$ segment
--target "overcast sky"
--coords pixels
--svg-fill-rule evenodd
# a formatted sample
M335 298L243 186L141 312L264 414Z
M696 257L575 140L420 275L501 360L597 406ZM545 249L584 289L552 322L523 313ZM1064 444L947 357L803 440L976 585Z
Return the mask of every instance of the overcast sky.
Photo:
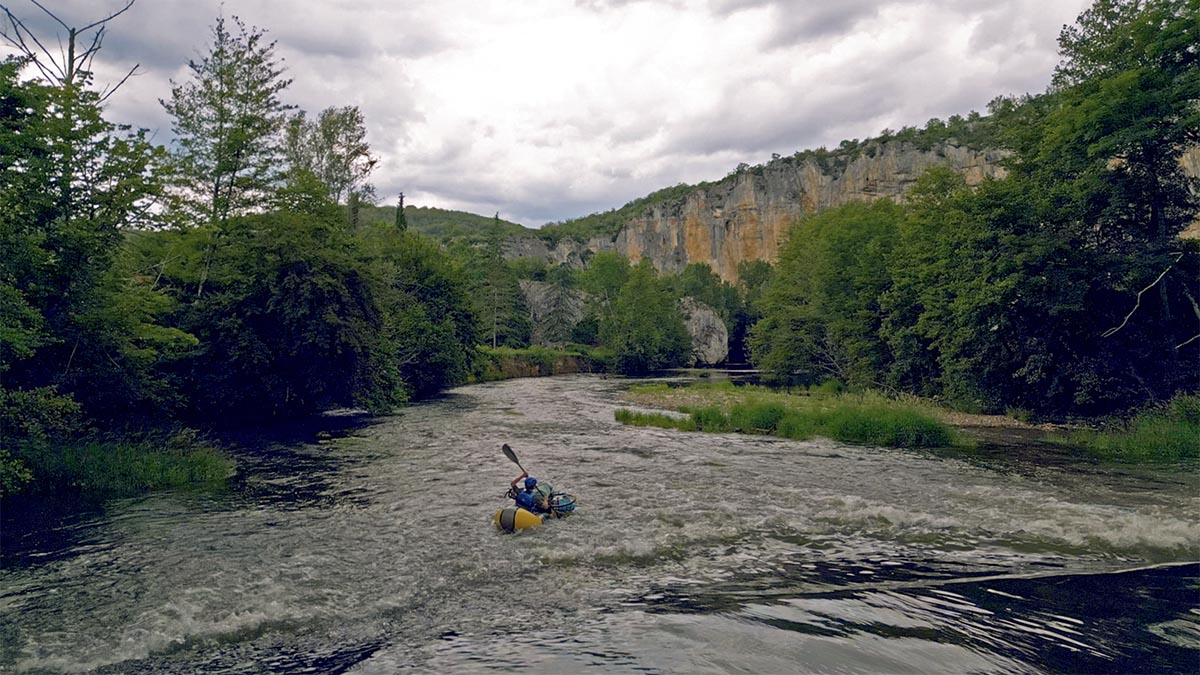
M908 125L922 126L930 118L982 111L996 95L1044 91L1056 62L1057 33L1091 3L1085 0L227 0L223 5L215 0L139 0L130 11L112 22L98 62L99 82L115 81L136 62L140 72L111 99L109 118L155 129L160 142L170 142L170 124L158 101L169 96L170 81L188 79L187 61L207 50L214 18L221 12L267 30L293 82L283 98L313 114L328 106L359 105L366 118L371 146L381 160L372 180L385 204L403 190L407 204L451 208L500 217L532 226L614 208L661 187L721 178L739 163L757 164L784 155ZM41 0L71 25L82 26L122 6L126 0ZM20 16L36 19L41 12L27 0L0 0Z

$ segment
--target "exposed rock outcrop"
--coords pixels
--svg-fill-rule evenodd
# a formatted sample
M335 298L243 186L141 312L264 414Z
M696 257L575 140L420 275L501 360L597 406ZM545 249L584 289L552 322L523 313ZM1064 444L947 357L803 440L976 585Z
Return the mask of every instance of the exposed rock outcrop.
M911 144L894 141L865 148L856 155L835 152L819 160L808 154L776 159L762 166L741 170L719 181L699 186L676 201L661 204L630 220L615 238L594 237L585 243L565 238L552 246L534 236L512 237L504 243L505 258L530 257L581 268L596 251L615 251L635 262L647 257L659 272L677 272L692 262L706 262L725 280L736 281L739 262L776 259L786 230L799 215L858 200L870 200L880 197L901 198L905 191L928 167L945 164L962 173L971 185L1005 173L999 163L1004 153L997 151L978 151L954 145L941 145L925 151Z
M699 366L716 365L722 363L727 359L729 336L726 326L714 309L690 297L680 299L679 307L692 341L692 353L693 365Z
M616 251L634 262L647 257L660 272L677 272L694 261L708 263L725 281L736 281L739 262L758 260L775 261L789 226L801 215L856 201L868 201L882 197L900 199L924 171L934 166L947 166L961 173L969 184L977 184L990 177L1001 178L1007 173L1001 165L1005 151L981 151L949 143L923 149L911 143L894 140L865 146L854 152L834 152L820 157L811 153L775 159L760 167L743 168L722 180L696 187L677 200L661 203L629 221L613 239L596 237L585 243L564 239L552 247L536 237L511 238L506 246L507 257L537 257L552 262L581 266L597 251ZM1180 161L1186 175L1200 178L1200 148L1191 148ZM1183 235L1200 237L1200 220Z
M587 262L594 253L602 251L617 251L616 243L609 238L594 237L585 242L567 238L561 239L552 246L548 242L533 235L524 235L507 238L502 245L502 254L506 259L533 258L555 264L565 265L573 269L581 269L587 266Z
M660 272L676 272L692 262L706 262L726 281L736 281L738 263L756 260L775 261L786 231L798 216L855 201L867 201L882 197L900 198L925 170L936 165L946 165L962 173L969 184L977 184L989 177L1001 177L1006 173L999 163L1004 154L996 151L983 152L946 144L926 151L904 143L890 142L841 162L832 160L825 167L813 159L780 158L756 168L740 171L721 181L694 190L678 203L659 206L630 222L616 238L617 249L635 262L648 257Z

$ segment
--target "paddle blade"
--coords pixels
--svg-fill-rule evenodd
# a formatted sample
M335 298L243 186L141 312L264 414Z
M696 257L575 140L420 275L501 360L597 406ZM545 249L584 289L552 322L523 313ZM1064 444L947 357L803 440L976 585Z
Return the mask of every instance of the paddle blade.
M507 444L503 444L502 447L503 452L508 459L519 466L520 466L518 459L511 447Z

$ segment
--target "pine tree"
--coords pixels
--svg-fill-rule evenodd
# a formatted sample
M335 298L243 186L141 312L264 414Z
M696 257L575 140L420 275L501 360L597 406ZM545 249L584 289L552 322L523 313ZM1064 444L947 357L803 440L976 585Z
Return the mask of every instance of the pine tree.
M402 232L407 230L407 221L404 209L404 195L401 191L399 195L395 219L395 226L397 230Z
M159 100L173 120L173 130L177 137L174 153L180 201L186 214L222 228L230 216L247 213L266 204L280 181L281 152L280 135L290 106L280 101L279 94L291 84L274 52L275 42L265 42L265 31L254 27L248 28L234 15L235 34L227 29L225 19L219 16L213 28L210 50L197 61L189 61L192 79L181 84L172 81L171 100Z

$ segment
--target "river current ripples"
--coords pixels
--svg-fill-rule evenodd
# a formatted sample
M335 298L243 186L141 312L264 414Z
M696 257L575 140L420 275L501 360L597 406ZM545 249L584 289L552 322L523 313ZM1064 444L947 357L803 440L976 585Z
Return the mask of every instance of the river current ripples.
M1127 470L1040 463L1034 460L989 461L834 443L624 427L612 419L625 381L570 375L470 386L384 419L325 417L269 439L242 439L238 477L226 492L172 492L85 506L44 500L13 504L0 517L0 672L199 673L354 673L510 671L628 673L1196 672L1200 663L1200 481L1177 468ZM510 443L529 472L579 497L576 515L518 535L499 535L490 522L516 469L499 451Z

